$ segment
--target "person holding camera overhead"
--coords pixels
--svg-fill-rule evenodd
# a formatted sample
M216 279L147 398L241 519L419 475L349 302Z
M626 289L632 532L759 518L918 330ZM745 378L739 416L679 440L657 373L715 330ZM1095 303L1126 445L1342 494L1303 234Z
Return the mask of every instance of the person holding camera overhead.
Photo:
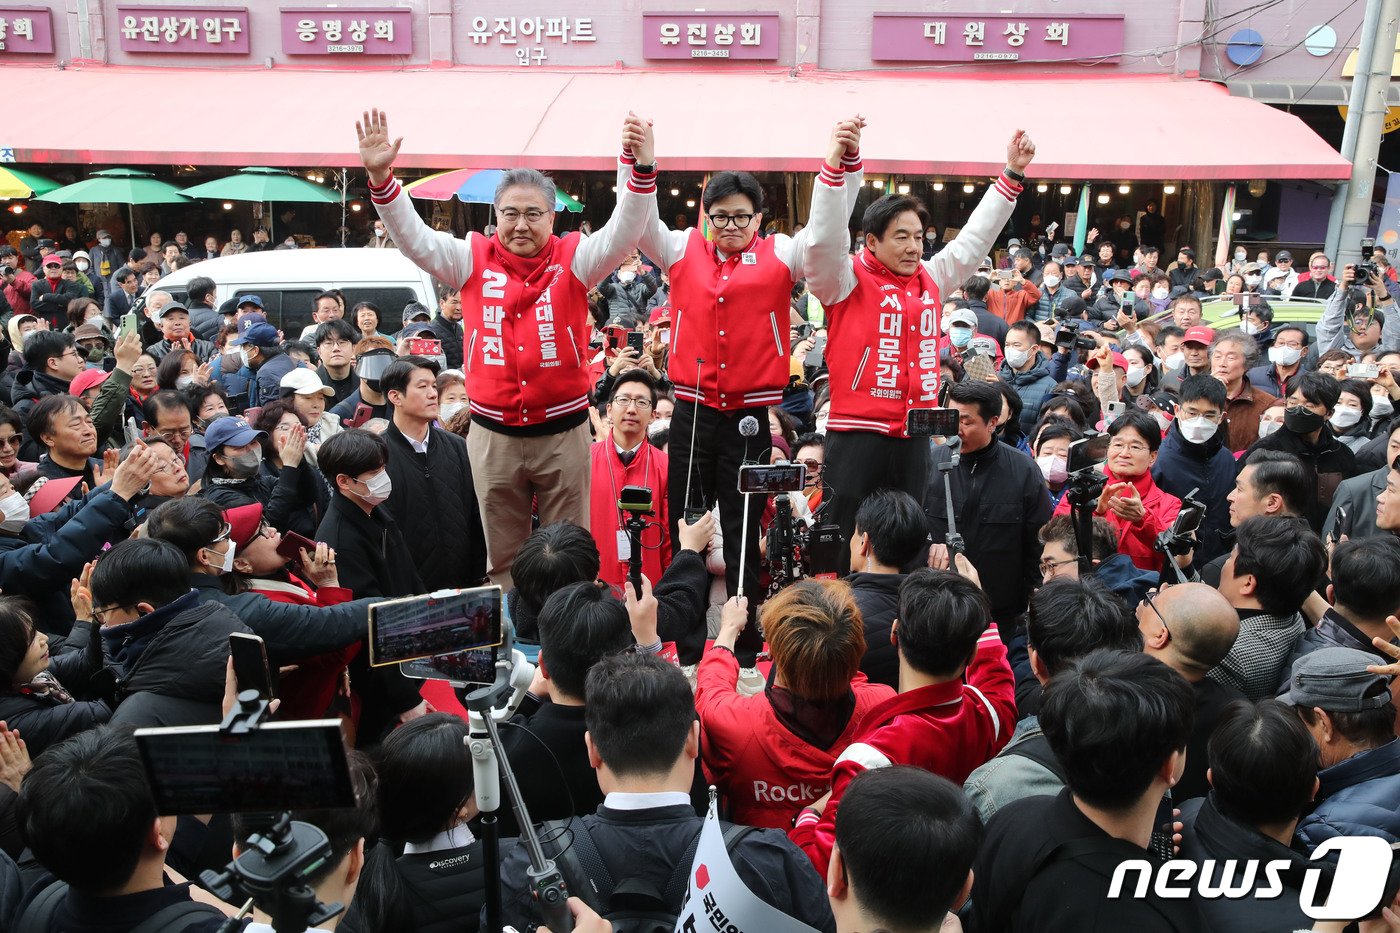
M931 260L921 260L921 235L928 223L927 209L914 197L891 194L873 202L864 213L865 249L853 257L846 250L846 207L836 166L856 155L861 123L838 124L826 165L814 190L806 273L811 293L827 308L831 407L828 423L825 479L831 516L849 541L857 508L867 495L881 488L897 488L920 499L929 480L929 442L927 437L909 437L906 418L914 410L939 406L941 332L940 319L944 292L951 293L972 275L1011 216L1036 147L1028 135L1019 129L1007 146L1007 164L956 238Z

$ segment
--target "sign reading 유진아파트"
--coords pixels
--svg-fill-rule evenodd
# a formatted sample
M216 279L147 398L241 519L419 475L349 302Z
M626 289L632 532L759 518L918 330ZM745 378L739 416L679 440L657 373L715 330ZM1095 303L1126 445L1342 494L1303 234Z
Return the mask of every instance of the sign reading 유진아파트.
M543 65L548 62L548 45L591 44L597 41L593 18L561 16L551 17L528 16L490 17L483 15L475 15L466 36L474 46L489 47L493 42L498 46L512 50L518 64L522 66Z
M876 61L950 62L1023 62L1112 61L1122 55L1124 42L1124 16L1112 14L990 15L975 13L877 13L873 15L871 58Z
M283 53L289 55L321 55L342 54L365 55L412 55L413 10L408 8L353 8L282 8L280 15Z
M154 6L122 6L116 8L121 51L129 53L242 54L249 53L248 12L246 7Z
M643 56L650 60L698 60L711 59L756 60L777 60L779 56L780 36L780 21L778 12L718 13L679 12L675 13L645 12L643 16Z

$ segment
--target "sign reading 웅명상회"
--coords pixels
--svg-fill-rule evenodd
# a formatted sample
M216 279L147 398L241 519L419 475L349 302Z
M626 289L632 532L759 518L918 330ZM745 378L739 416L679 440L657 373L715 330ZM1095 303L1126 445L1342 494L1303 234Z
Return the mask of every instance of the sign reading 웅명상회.
M930 62L1025 62L1110 61L1122 55L1124 39L1124 16L1111 14L991 15L972 13L876 13L873 17L871 60Z
M283 53L289 55L411 55L413 46L412 39L413 10L405 8L328 8L282 8L280 15Z

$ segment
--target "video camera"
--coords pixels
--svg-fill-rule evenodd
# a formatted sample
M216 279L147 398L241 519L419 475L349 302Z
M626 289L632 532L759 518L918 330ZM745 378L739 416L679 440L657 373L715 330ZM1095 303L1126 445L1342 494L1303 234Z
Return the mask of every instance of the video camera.
M1081 321L1074 320L1057 321L1057 326L1054 340L1056 347L1068 350L1082 350L1091 351L1097 348L1097 343L1092 337L1080 335Z

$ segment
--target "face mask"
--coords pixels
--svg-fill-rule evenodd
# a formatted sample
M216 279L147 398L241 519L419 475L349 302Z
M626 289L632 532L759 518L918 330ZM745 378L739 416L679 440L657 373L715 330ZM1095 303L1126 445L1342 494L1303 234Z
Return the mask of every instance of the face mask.
M235 554L236 548L231 540L223 542L227 547L227 551L220 555L215 552L212 547L205 549L207 553L219 556L221 562L220 569L220 574L226 574L232 572L235 558Z
M1029 351L1008 347L1005 351L1005 361L1010 368L1018 370L1022 367L1026 365L1030 357Z
M1258 275L1249 275L1245 277L1246 285L1249 287L1256 287L1262 278Z
M1160 429L1165 432L1169 428L1172 423L1172 419L1162 411L1153 412L1153 416L1159 425Z
M1344 430L1356 425L1361 419L1362 413L1360 409L1339 405L1334 411L1330 421L1333 427Z
M466 408L466 403L460 402L454 402L445 404L440 406L439 421L443 423L447 423L461 411Z
M0 500L0 511L5 521L27 521L30 517L30 510L29 505L23 495L17 492L11 492L9 495Z
M1205 443L1217 433L1219 425L1203 417L1183 419L1178 422L1183 437L1189 442L1195 444Z
M1384 418L1390 416L1394 410L1394 406L1388 396L1380 395L1373 395L1372 414L1372 418Z
M1180 369L1184 365L1185 361L1184 353L1181 351L1177 351L1164 359L1164 365L1167 369L1172 370Z
M236 350L239 357L241 367L251 368L248 351L241 347Z
M384 502L390 497L392 490L392 480L384 469L364 483L368 491L359 497L369 505L376 506Z
M1259 437L1264 438L1276 432L1283 425L1279 422L1273 421L1265 421L1261 420L1259 428Z
M1043 276L1043 282L1047 288L1055 289L1062 281L1061 277L1052 274Z
M1236 262L1244 262L1247 257L1247 253L1244 251L1238 251L1234 254L1234 258Z
M182 389L194 384L195 380L195 377L191 375L185 375L177 377L176 384L177 388Z
M104 237L99 239L99 245L106 247L111 246L112 241L110 237Z
M1067 479L1067 462L1065 458L1058 455L1044 455L1036 458L1037 463L1041 470L1047 482L1054 484L1064 483Z
M378 394L382 394L382 389L380 379L366 379L364 381L368 389L372 392Z
M382 228L376 228L374 232L375 236L381 238L385 237L387 233L386 229Z
M932 232L927 232L925 236L926 241L933 242L936 238L936 234Z
M619 281L624 284L629 283L636 278L636 273L629 270L625 270L623 271L619 271L617 275Z
M1288 407L1285 412L1284 425L1288 430L1296 434L1305 435L1318 431L1326 421L1325 417L1302 406Z
M1240 329L1243 333L1253 336L1259 334L1263 328L1251 321L1246 320L1241 322Z
M105 349L99 346L91 348L86 351L86 358L88 362L97 363L101 363L105 357Z
M87 261L79 260L74 263L78 271L83 272L87 271L89 268L89 264Z
M1161 300L1166 299L1170 293L1170 289L1165 287L1157 287L1152 290L1152 296L1154 299Z
M1270 347L1267 354L1270 361L1274 364L1287 367L1295 365L1301 359L1301 350L1295 347L1287 346Z
M231 477L242 479L246 479L255 475L262 462L262 454L260 450L247 451L229 459L227 469Z
M1137 365L1128 367L1126 375L1126 382L1129 387L1135 388L1142 384L1146 378L1146 367Z
M962 348L966 347L971 341L973 334L972 329L961 326L950 327L950 340L955 347Z

